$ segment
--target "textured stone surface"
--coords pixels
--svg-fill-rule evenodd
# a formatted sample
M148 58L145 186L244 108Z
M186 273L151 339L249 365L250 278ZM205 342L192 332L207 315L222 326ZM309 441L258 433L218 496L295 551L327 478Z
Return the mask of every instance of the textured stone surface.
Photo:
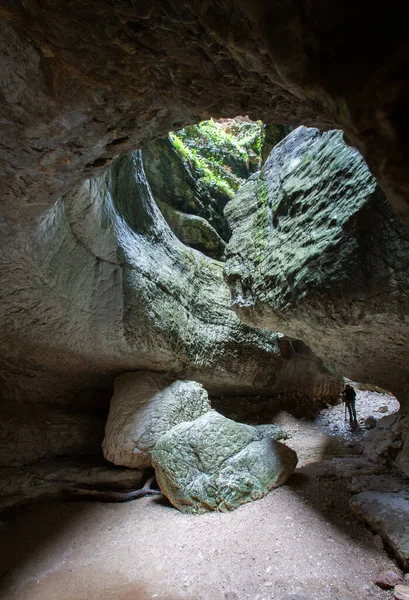
M265 163L269 155L274 147L281 141L291 132L293 128L289 125L273 124L264 125L264 138L262 147L261 152L261 161L262 165Z
M105 458L115 464L135 468L147 467L151 465L151 451L160 437L179 423L186 421L192 421L211 409L207 393L201 384L193 381L170 381L169 376L145 372L123 374L115 380L114 394L111 400L109 416L106 424L103 448Z
M37 231L23 231L8 248L3 247L7 268L3 270L2 288L6 297L2 317L4 368L6 372L7 402L31 393L34 401L42 397L54 401L58 394L63 397L69 389L110 383L118 371L147 369L173 372L184 378L196 379L216 390L230 389L254 394L258 391L291 388L297 389L301 384L312 391L328 384L337 393L338 380L316 368L322 363L313 355L283 356L278 343L282 336L243 325L230 307L230 292L223 279L223 265L185 246L174 236L155 203L145 178L140 153L118 160L105 177L85 184L78 190L67 195L45 214ZM46 366L59 380L58 393L54 381L41 385ZM34 379L38 380L39 386L32 385Z
M142 152L144 168L154 198L167 222L180 241L201 251L214 258L220 258L224 253L226 242L229 236L229 230L223 214L223 209L229 197L219 201L211 195L209 187L200 183L187 162L183 160L174 147L170 139L162 139L145 146Z
M401 477L397 475L385 474L361 475L358 473L354 478L353 476L347 489L353 493L358 493L367 491L390 492L398 492L404 490L409 489L409 479Z
M404 582L403 578L395 572L390 570L388 571L382 571L373 577L373 583L383 589L390 589Z
M394 588L394 592L393 595L395 599L396 600L409 600L409 586L403 585L398 585Z
M59 456L76 456L99 455L101 451L101 442L103 438L106 415L104 409L94 413L83 412L74 406L70 407L48 406L40 404L24 404L20 406L15 406L6 411L1 411L0 428L0 467L14 467L33 463L38 460Z
M251 177L225 209L233 234L227 249L226 273L236 311L246 323L279 331L308 342L312 349L339 372L357 381L369 381L395 392L401 402L405 402L409 388L408 372L401 366L409 361L408 334L409 232L396 219L359 153L344 144L340 132L323 133L302 127L290 133L272 152L260 173Z
M174 378L198 380L214 394L225 392L254 395L302 389L306 396L335 397L339 394L339 380L321 369L322 362L315 356L285 353L286 341L280 334L254 329L242 324L230 306L231 296L223 277L223 265L184 245L175 237L155 203L145 177L140 151L117 161L104 177L90 181L62 198L38 220L24 227L1 246L1 287L4 297L0 319L2 333L0 407L1 414L13 415L13 423L5 437L9 443L0 444L3 455L0 464L11 460L22 464L50 456L49 436L53 435L55 454L72 453L77 440L85 440L76 446L80 453L91 440L87 418L76 420L77 433L71 435L69 426L54 434L55 428L30 435L33 440L46 440L31 448L28 436L14 433L18 424L25 423L35 404L59 406L62 412L73 415L77 412L99 414L100 419L106 416L115 376L124 371L147 370L173 373Z
M363 449L366 455L373 461L396 467L405 475L409 478L409 417L398 413L381 418L377 421L376 427L367 433L364 439Z
M409 567L409 490L393 493L384 493L373 491L364 492L353 497L350 501L350 506L355 515L360 519L370 525L394 551L397 555L406 569Z
M211 510L227 511L233 509L244 503L261 498L272 489L284 484L295 468L298 459L294 451L255 428L235 422L212 411L190 423L181 423L159 439L152 453L152 460L160 488L174 506L183 512L196 514Z

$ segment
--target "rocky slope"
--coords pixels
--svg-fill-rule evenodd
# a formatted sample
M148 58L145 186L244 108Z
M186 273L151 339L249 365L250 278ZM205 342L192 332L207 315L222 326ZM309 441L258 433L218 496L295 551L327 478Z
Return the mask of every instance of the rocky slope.
M338 371L355 380L375 383L394 392L402 403L406 403L409 386L407 371L401 367L409 360L408 346L409 322L407 317L409 272L409 233L394 215L359 153L344 144L341 132L322 133L317 130L300 127L291 133L273 150L260 173L251 178L225 209L233 232L227 251L226 276L231 289L236 312L248 324L280 331L307 341L318 354Z

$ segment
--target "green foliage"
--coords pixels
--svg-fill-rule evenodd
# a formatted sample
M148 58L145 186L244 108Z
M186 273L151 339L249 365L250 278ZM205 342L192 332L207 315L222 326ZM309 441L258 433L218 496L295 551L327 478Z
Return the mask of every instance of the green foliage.
M249 175L259 167L262 142L263 138L263 128L261 122L254 123L238 119L221 122L210 120L195 125L186 127L179 131L170 133L169 137L174 147L184 161L188 163L197 179L199 184L210 188L210 192L230 199Z
M238 144L245 148L248 155L252 150L256 157L260 162L261 151L264 139L264 131L262 122L260 121L254 123L245 123L245 125L239 133L238 138Z
M223 174L220 172L219 165L213 161L205 159L194 146L185 144L183 138L172 132L169 137L175 148L182 158L187 162L198 177L204 184L227 195L229 198L233 197L236 190L228 179L228 177L223 178Z
M332 375L335 375L335 371L333 367L328 363L327 362L323 362L321 365L321 369L325 372L326 372Z

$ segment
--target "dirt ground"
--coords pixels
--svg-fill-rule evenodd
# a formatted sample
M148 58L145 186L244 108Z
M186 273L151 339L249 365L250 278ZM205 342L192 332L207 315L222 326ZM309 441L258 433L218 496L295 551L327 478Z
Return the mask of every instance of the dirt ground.
M183 515L158 498L144 498L127 504L75 503L52 503L27 506L10 513L1 519L0 564L0 600L183 600L385 600L393 596L373 585L372 576L380 570L391 568L400 573L395 562L379 546L379 540L349 512L345 480L334 477L321 478L314 474L313 464L332 457L359 454L363 429L352 433L344 420L343 405L323 410L314 421L297 420L285 413L280 413L276 419L292 436L287 443L299 453L299 466L287 485L271 493L262 500L246 505L231 513L216 513L194 516ZM398 409L396 400L386 395L359 391L357 403L358 417L383 416L377 408L388 406L388 414Z

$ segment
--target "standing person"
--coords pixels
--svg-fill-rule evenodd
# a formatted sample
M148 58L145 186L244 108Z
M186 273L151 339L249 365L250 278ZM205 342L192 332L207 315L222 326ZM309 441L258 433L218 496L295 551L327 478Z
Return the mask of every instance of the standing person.
M356 393L354 389L350 384L346 384L344 389L341 393L349 413L351 427L352 425L355 429L358 425L356 413L355 406Z

